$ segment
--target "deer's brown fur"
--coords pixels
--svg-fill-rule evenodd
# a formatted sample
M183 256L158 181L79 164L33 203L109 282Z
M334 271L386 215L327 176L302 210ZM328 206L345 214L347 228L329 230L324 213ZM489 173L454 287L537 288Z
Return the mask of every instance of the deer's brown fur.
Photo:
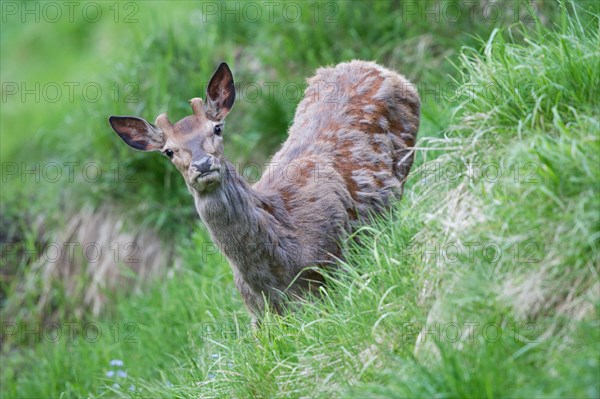
M340 240L368 221L368 215L382 212L401 196L404 183L413 161L413 148L418 128L420 101L416 89L402 76L372 62L352 61L329 68L322 68L309 80L304 99L299 104L287 140L276 154L260 180L251 187L223 156L223 142L218 131L233 104L234 93L233 78L226 64L221 64L210 82L205 103L198 98L191 101L194 114L172 125L164 114L158 117L155 126L137 118L111 117L111 126L129 144L141 150L159 150L173 155L173 162L181 172L194 198L197 210L215 242L230 261L238 290L253 315L259 316L266 305L278 313L283 310L286 296L302 297L305 292L316 289L323 281L318 269L329 267L341 254Z

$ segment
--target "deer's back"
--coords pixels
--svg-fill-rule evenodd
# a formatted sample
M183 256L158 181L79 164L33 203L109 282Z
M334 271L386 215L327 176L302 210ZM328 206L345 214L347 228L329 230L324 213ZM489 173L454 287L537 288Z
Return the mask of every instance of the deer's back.
M287 210L299 224L307 218L318 224L320 219L331 220L347 217L350 222L363 219L370 212L378 212L387 207L392 200L401 194L403 185L413 160L412 148L414 144L418 127L420 102L416 89L402 76L372 62L352 61L329 68L320 68L314 77L309 79L304 98L298 106L288 139L272 159L272 167L254 187L259 190L280 195Z

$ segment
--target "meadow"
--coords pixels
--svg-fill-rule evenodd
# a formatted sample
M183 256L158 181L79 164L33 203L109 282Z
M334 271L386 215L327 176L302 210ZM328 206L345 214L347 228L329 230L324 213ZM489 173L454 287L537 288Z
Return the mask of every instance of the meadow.
M596 398L600 396L600 65L598 4L594 1L437 1L309 2L96 2L3 2L0 40L2 93L0 131L2 174L0 234L1 398L106 397L148 398L247 397L533 397ZM211 242L181 177L164 157L132 151L109 129L108 115L136 115L150 120L165 111L173 121L192 113L187 100L204 94L208 78L221 60L231 65L240 95L227 121L225 152L249 181L256 181L264 164L284 140L307 79L319 67L353 59L373 60L401 72L418 87L422 100L417 156L401 202L345 243L345 258L338 270L327 275L327 289L296 312L283 316L267 314L260 329L254 331L235 287L228 263Z

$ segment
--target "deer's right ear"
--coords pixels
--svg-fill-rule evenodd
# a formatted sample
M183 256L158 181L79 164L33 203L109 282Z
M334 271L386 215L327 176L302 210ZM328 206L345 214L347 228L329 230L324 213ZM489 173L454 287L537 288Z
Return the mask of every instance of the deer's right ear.
M142 118L132 117L111 116L108 121L113 129L125 143L135 149L146 151L160 150L163 146L165 141L163 132L157 127L149 123Z

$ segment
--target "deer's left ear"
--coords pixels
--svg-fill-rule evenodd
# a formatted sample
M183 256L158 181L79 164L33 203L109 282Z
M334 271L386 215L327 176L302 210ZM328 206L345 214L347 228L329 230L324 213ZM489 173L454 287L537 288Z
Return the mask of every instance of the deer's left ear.
M235 98L235 92L233 76L231 71L226 63L222 62L214 73L207 88L206 97L206 113L209 118L215 121L220 121L224 119L233 106Z
M165 140L162 130L141 118L133 117L110 116L109 122L114 131L118 134L123 141L130 146L135 149L146 151L160 150L164 144Z

